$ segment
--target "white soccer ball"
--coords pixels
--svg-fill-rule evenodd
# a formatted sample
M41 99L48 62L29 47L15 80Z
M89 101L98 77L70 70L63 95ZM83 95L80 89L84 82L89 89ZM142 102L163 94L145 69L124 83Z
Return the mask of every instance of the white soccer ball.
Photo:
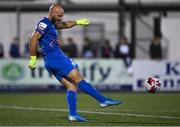
M161 84L160 80L158 78L152 77L150 77L146 79L144 86L145 86L145 90L149 92L150 93L155 93L159 91Z

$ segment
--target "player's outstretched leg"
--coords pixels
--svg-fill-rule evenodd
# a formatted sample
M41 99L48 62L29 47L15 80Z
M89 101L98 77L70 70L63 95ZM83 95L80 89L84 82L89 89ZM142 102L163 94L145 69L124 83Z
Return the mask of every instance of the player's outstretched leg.
M80 90L86 93L94 98L99 102L101 107L105 107L111 105L117 105L122 103L121 101L117 100L110 99L104 96L99 92L90 84L84 80L84 79L78 71L78 70L74 68L68 75L68 79L69 77L77 86Z
M94 98L98 101L99 101L101 107L106 107L112 105L117 105L123 103L119 100L114 100L110 98L108 98L104 96L99 92L90 84L85 81L86 80L81 80L78 84L78 88L82 91L86 93Z
M67 92L66 96L69 112L69 113L68 117L69 121L77 121L82 122L87 121L86 119L78 115L77 110L77 89L73 84L66 80L67 79L62 78L61 81L62 84L67 88Z

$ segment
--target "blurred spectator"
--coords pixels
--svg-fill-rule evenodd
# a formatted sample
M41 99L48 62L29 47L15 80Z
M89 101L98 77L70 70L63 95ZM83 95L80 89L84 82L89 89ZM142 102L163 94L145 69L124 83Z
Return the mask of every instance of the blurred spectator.
M101 54L102 58L110 58L112 54L112 48L110 44L110 41L107 39L106 39L103 46L102 47Z
M67 38L68 44L66 48L67 48L68 56L73 58L78 56L78 51L77 46L74 42L73 38L69 37L68 40Z
M128 43L128 39L125 37L123 37L118 43L116 46L116 48L114 54L115 58L122 58L129 74L132 74L132 66L131 68L132 63L131 52L130 48L130 44Z
M161 37L155 37L152 41L149 48L150 58L153 59L159 60L162 59L162 50L161 41Z
M90 38L85 37L84 42L85 43L82 50L82 56L85 58L92 58L96 57L96 47L95 49L92 43L89 39Z
M3 58L4 56L4 48L2 43L0 43L0 58Z
M23 53L24 57L25 58L29 58L29 45L27 41L24 45L24 55Z
M20 58L20 54L19 43L18 44L19 38L18 37L14 37L14 38L10 46L10 48L9 55L13 58Z

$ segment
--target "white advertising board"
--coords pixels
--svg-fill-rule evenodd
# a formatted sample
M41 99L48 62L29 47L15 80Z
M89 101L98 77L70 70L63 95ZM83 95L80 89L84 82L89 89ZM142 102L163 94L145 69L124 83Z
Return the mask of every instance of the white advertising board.
M180 91L180 61L159 61L141 60L137 60L133 62L133 90L136 91L144 91L144 82L147 77L150 77L155 76L159 78L161 82L161 91Z
M52 85L56 85L60 83L52 76L48 74L44 67L44 65L43 60L37 60L37 66L35 70L31 71L27 66L29 61L28 60L8 59L10 60L4 59L0 61L0 69L1 67L0 74L0 85L47 85L51 84ZM111 85L132 84L132 77L128 75L127 71L122 61L120 60L113 60L107 59L109 60L94 59L88 60L78 59L74 61L78 62L80 74L81 73L85 78L85 79L94 85L103 85L101 84Z

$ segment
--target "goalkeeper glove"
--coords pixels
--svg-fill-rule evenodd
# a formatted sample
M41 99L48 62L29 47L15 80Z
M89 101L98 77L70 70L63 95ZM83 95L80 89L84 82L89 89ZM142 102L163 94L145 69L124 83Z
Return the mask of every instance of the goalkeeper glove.
M31 69L35 69L36 67L36 56L30 56L30 59L28 67Z
M76 24L79 25L89 25L90 23L90 21L88 19L84 18L82 19L80 19L76 20Z

